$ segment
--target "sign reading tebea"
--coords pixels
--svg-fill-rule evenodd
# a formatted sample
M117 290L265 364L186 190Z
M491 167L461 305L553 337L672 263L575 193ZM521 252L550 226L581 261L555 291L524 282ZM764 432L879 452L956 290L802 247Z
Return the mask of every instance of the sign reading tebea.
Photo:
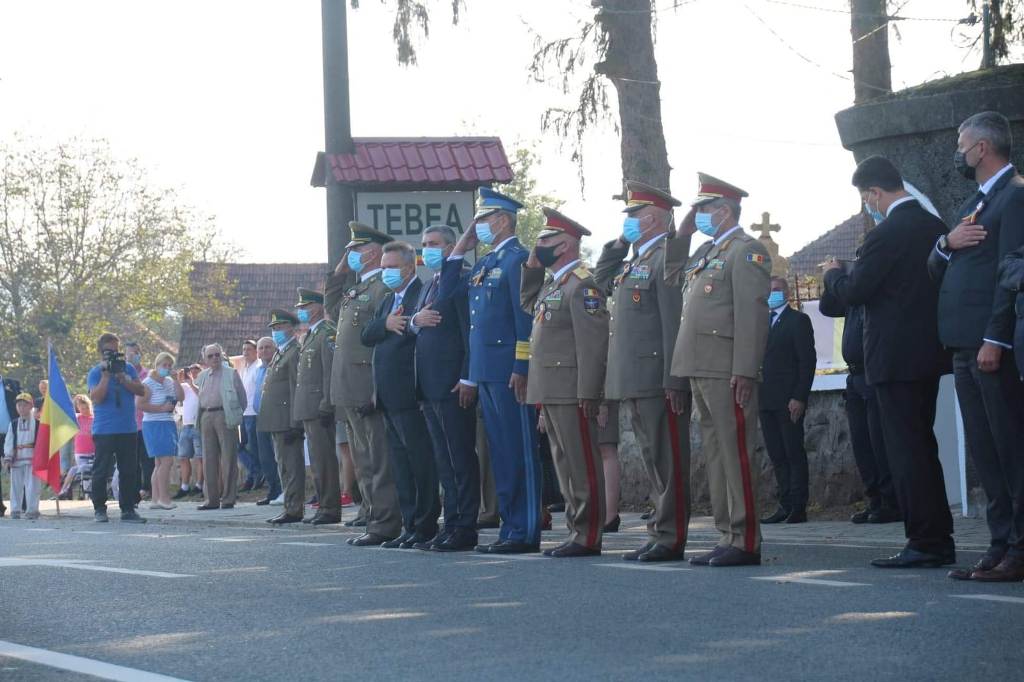
M397 239L407 241L418 247L424 229L430 225L441 224L452 226L460 234L471 224L474 213L475 192L469 191L414 191L410 192L358 192L356 196L356 216L357 220Z

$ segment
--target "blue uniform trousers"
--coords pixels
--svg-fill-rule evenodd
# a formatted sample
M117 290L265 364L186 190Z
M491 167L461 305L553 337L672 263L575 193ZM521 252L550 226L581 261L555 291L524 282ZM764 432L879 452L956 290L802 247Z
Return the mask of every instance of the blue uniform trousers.
M519 404L505 382L480 382L478 388L497 492L499 512L502 522L498 540L524 543L534 545L540 542L541 471L536 442L536 416L534 407Z

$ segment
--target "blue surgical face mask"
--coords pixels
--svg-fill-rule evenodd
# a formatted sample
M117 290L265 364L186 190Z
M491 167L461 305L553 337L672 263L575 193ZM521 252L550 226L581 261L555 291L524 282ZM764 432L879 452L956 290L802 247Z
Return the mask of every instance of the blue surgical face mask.
M382 281L389 289L396 290L403 283L404 279L400 268L383 268Z
M157 371L158 371L158 375L163 378L167 378L170 374L170 370L168 368L164 367L159 367Z
M712 238L717 232L720 226L715 226L713 219L714 212L710 213L699 212L695 214L694 219L696 228L702 233Z
M886 217L876 208L872 208L865 200L864 205L865 209L876 225L880 224Z
M435 247L424 247L422 250L422 255L424 263L428 268L434 271L438 271L441 270L444 262L443 249Z
M289 337L286 331L280 330L272 330L272 338L275 344L279 347L283 345L288 341Z
M349 251L347 258L350 269L357 273L359 273L363 268L362 256L359 252L353 251Z
M772 291L767 298L767 306L772 310L782 307L786 304L786 299L784 293L780 291Z
M478 240L487 245L494 243L494 236L489 223L483 222L477 222L474 226Z
M642 236L642 232L639 218L628 217L623 220L623 230L622 235L625 240L630 243L636 243Z
M301 323L305 324L309 322L310 318L310 314L308 310L303 308L297 309L297 317Z

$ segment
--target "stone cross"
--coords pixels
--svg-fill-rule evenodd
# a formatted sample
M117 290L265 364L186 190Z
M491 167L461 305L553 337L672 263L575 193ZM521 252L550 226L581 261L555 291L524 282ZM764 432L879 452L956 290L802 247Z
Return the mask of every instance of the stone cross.
M770 223L770 215L767 211L762 214L762 222L760 223L751 225L751 230L760 230L761 232L759 238L763 240L771 240L771 232L777 232L781 231L781 227L779 225Z

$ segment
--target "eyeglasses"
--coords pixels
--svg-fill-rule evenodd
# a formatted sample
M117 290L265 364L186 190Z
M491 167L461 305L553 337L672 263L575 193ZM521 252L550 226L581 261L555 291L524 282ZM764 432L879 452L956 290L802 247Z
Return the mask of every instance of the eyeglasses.
M219 353L215 353L211 354L207 354L205 357L208 359L211 359L220 357L222 355Z

